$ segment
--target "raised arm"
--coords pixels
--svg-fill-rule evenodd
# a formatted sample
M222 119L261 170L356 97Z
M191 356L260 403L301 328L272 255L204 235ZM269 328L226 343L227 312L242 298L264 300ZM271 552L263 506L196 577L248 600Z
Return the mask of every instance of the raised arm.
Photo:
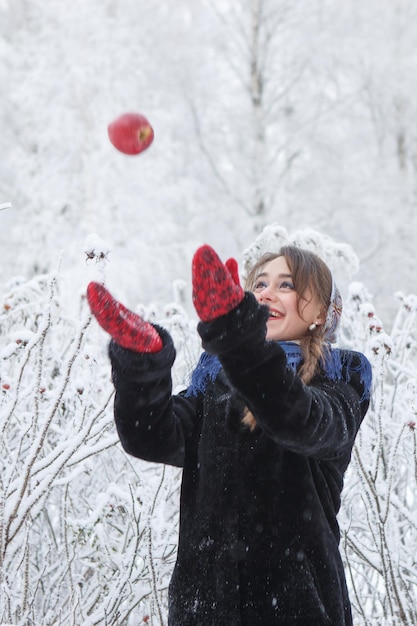
M171 369L175 359L175 350L170 335L160 327L150 324L115 300L103 285L96 283L89 283L87 294L90 307L99 324L113 337L108 349L112 365L112 375L116 393L114 407L115 420L122 445L128 453L146 460L179 466L183 465L185 447L195 430L196 399L172 395Z
M351 447L368 404L367 400L361 401L364 390L359 371L351 374L349 382L333 381L318 377L308 385L303 384L299 377L287 368L285 353L278 343L265 340L268 309L258 304L253 294L246 293L234 308L219 316L206 316L207 306L201 312L199 303L218 298L221 302L226 289L217 290L214 280L207 293L207 282L198 270L200 254L198 250L194 263L193 287L196 310L202 320L198 327L206 351L217 355L231 384L243 399L253 414L259 426L280 445L301 454L323 458L335 458L343 454ZM204 249L204 260L211 266L213 275L217 275L214 267L223 265L214 251ZM217 310L212 301L211 310Z

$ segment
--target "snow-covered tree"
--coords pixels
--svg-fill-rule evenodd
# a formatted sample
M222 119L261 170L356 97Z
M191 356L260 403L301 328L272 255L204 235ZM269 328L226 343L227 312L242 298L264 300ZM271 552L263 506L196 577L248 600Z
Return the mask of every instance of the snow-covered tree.
M66 264L76 273L82 270L77 250L92 230L111 242L113 279L132 299L138 286L145 300L150 292L160 305L168 300L173 279L187 277L191 254L197 245L205 240L225 255L237 255L267 223L278 221L291 230L300 226L315 228L354 246L362 263L362 271L382 315L391 323L395 312L394 290L413 291L416 226L415 195L416 186L413 76L416 70L414 1L402 0L391 3L346 1L232 0L177 1L175 12L168 1L149 2L129 0L76 0L64 8L59 0L1 0L0 5L0 81L2 88L0 151L0 202L12 202L14 209L0 213L3 281L19 274L28 277L52 270L62 248ZM155 130L155 142L147 152L134 159L117 153L107 141L107 124L121 112L134 109L148 115ZM142 267L152 265L164 279L156 288Z

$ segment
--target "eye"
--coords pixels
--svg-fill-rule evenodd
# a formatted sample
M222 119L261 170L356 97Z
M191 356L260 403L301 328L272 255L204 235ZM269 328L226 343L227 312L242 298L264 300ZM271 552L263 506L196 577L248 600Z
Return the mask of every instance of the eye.
M256 293L256 291L260 291L264 289L268 286L267 282L264 280L258 279L260 280L255 281L255 283L253 289Z
M280 289L287 289L294 290L294 285L289 281L283 281L279 286Z

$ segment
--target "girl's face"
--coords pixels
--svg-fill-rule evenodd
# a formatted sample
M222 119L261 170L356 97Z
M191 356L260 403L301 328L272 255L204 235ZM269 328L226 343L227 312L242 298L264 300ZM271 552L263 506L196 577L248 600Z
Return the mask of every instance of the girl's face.
M318 325L324 323L324 315L317 298L307 293L308 299L299 299L293 284L290 270L284 256L279 256L262 267L255 279L253 291L258 303L268 306L270 314L267 324L267 333L266 337L268 340L297 341L308 334L310 324L314 323Z

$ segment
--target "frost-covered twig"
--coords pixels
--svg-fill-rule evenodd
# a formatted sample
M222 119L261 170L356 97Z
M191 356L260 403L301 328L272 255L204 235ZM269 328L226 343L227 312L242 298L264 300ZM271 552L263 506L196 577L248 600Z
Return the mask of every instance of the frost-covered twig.
M412 383L417 365L416 341L417 328L414 322L410 324L415 312L403 306L398 313L391 336L387 336L375 321L375 315L371 306L360 301L361 291L357 290L355 296L356 312L365 311L363 337L368 333L367 348L374 367L374 393L370 409L361 427L346 481L342 511L346 528L342 535L345 559L352 589L352 598L356 614L372 626L376 623L386 626L411 626L417 622L417 578L414 555L417 548L417 525L414 521L417 513L417 500L415 496L417 481L414 426L415 422L415 387ZM360 335L360 329L353 327L358 320L352 315L352 328L345 337Z

